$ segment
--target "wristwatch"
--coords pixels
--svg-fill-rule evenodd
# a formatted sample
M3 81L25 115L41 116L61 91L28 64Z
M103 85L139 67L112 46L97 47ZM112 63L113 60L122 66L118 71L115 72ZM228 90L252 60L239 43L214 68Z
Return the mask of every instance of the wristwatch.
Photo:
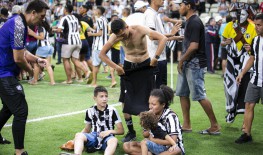
M161 56L155 55L155 58L158 60L160 57Z

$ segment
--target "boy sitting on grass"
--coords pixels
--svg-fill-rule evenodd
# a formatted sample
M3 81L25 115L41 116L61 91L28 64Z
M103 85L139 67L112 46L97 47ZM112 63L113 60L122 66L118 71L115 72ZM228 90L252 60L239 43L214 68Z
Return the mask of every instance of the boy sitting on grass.
M145 130L149 131L150 135L146 143L144 139L143 142L141 142L141 147L142 155L148 155L148 149L151 153L158 154L159 154L169 149L170 152L174 150L177 146L176 142L164 131L162 130L160 126L158 126L158 118L154 113L150 111L145 111L147 112L141 112L140 115L140 124L144 129ZM153 138L154 138L166 140L170 142L170 146L166 146L161 144L155 144L151 143L152 139Z
M85 120L86 124L85 128L79 133L75 134L74 145L74 155L81 155L84 148L84 144L87 148L87 152L93 152L97 150L103 150L105 155L114 155L117 146L118 140L114 135L123 135L124 131L122 123L119 114L115 108L107 104L108 100L108 93L105 87L101 86L97 86L94 90L94 99L97 104L87 109L86 114ZM117 128L114 130L115 124Z

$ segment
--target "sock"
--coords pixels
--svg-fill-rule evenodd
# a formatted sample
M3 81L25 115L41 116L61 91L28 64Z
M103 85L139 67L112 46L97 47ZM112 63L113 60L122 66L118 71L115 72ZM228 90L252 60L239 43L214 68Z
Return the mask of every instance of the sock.
M127 119L125 119L127 127L130 133L135 133L133 126L132 117L131 117Z

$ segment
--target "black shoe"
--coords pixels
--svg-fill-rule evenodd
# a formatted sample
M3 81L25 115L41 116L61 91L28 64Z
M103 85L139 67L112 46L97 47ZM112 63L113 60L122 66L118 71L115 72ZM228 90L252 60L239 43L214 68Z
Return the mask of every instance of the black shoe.
M55 63L58 65L62 63L60 62Z
M26 151L21 154L22 155L28 155L28 153Z
M127 142L131 141L136 140L136 132L128 132L124 138L123 137L122 142Z
M4 138L1 138L0 140L0 144L10 144L12 143Z
M235 139L235 143L236 143L240 144L250 142L252 141L252 136L251 135L249 136L248 137L247 133L242 134L236 141Z

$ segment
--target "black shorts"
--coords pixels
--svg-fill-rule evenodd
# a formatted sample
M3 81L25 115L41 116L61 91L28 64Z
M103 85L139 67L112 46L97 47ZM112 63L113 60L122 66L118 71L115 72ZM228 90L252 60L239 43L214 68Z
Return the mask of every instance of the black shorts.
M88 44L88 41L85 39L80 40L82 41L82 46L80 51L80 55L85 55L85 57L88 51L89 46L88 48L89 45Z
M227 58L227 52L226 48L222 47L221 50L221 58L222 60L226 60Z
M182 53L182 44L183 46L182 42L179 42L178 40L177 45L177 51L181 51Z
M113 48L111 48L111 59L114 63L119 64L120 62L120 50Z

